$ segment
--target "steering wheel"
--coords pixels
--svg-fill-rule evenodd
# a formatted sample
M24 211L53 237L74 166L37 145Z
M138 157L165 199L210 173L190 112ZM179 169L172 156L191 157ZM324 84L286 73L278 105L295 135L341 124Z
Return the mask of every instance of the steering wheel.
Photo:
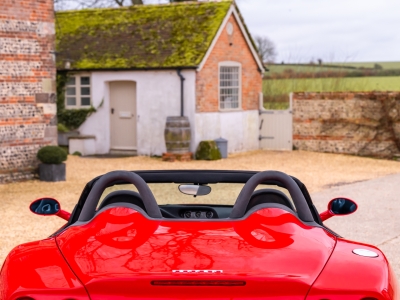
M257 186L261 183L267 181L276 181L281 183L283 187L287 189L291 196L297 211L298 216L301 220L306 222L310 222L314 221L313 217L307 203L305 198L299 187L293 179L288 175L282 172L276 171L264 171L256 174L251 177L244 186L241 191L234 205L230 215L230 219L235 219L242 218L244 215L252 194Z
M147 184L140 176L135 173L127 171L112 171L102 176L96 181L89 194L84 204L78 220L83 222L88 221L93 218L95 213L96 207L101 196L105 189L112 183L116 181L125 181L130 183L134 185L137 189L142 199L148 215L152 218L162 218L161 212L155 199L153 194Z

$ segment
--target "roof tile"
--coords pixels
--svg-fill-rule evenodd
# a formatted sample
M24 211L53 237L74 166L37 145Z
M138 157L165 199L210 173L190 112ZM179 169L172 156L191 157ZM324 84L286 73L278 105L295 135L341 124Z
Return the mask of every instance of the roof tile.
M185 67L195 67L200 64L230 7L233 1L206 2L190 2L162 5L137 5L128 7L100 9L89 9L74 11L57 12L56 21L57 68L62 70L67 60L71 62L71 69L83 70L94 69L170 68Z

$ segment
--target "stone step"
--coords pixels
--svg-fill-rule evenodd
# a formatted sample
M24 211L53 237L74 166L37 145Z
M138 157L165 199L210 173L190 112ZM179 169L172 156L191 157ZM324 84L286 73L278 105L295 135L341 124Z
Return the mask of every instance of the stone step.
M137 150L128 150L114 149L110 149L109 155L112 156L137 156Z

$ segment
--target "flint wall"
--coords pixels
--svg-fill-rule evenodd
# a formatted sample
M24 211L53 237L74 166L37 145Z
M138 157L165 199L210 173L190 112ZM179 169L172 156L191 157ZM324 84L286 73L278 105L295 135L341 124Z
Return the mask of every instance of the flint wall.
M55 38L53 0L34 1L30 0L1 0L0 5L0 183L33 178L34 171L37 166L36 154L39 148L45 145L57 143L57 132L55 82L55 63L54 42Z
M309 151L341 153L382 157L392 157L400 152L400 92L373 92L355 93L349 92L341 93L334 92L330 93L293 93L293 100L293 133L293 143L296 148Z

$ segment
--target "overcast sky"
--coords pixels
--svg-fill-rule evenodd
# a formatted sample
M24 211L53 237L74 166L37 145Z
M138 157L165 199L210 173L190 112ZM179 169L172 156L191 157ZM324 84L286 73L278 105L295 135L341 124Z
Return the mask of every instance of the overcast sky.
M269 37L275 44L278 55L277 62L283 61L296 63L314 61L320 58L325 62L353 62L376 61L400 61L400 0L236 0L251 33ZM165 3L167 0L146 0L146 3Z
M321 57L325 62L340 61L400 61L400 0L238 0L238 5L252 34L266 35L275 43L278 54L277 61L290 61L295 62L315 60Z

